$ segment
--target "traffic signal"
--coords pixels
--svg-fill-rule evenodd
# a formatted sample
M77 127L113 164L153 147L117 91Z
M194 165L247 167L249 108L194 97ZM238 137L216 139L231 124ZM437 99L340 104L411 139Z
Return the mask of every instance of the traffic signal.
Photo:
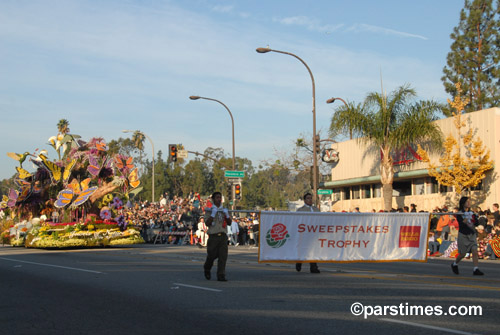
M315 149L316 153L320 154L320 137L319 135L315 135Z
M227 188L227 197L229 201L231 201L233 196L233 185L230 183L228 183Z
M171 160L174 162L178 161L177 160L177 145L173 144L170 144L169 147L169 151Z
M235 183L235 199L241 199L241 184L237 183L236 185Z

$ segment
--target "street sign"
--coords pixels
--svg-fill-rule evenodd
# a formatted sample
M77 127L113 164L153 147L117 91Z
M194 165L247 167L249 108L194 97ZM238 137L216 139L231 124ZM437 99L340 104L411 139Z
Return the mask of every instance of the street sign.
M331 189L318 189L317 192L318 195L329 195L333 194L333 190Z
M180 158L187 159L188 157L188 151L186 150L178 150L177 153L177 157Z
M245 174L245 172L243 171L225 171L224 176L226 178L244 178Z
M232 184L241 183L242 183L242 179L240 178L227 178L228 183Z

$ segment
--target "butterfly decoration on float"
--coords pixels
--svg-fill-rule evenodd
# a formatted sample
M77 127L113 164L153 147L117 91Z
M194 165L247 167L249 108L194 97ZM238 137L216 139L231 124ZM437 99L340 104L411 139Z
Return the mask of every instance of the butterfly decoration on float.
M17 202L19 196L19 192L13 189L9 189L8 195L3 195L2 200L0 203L0 208L4 209L8 207L9 208L11 208L15 206Z
M30 197L33 192L33 188L31 184L27 185L25 185L20 188L19 195L17 199L17 202L22 202L26 200Z
M137 167L131 171L127 179L127 184L131 187L129 188L134 189L136 188L140 185L140 181L138 175L138 169Z
M97 150L102 151L106 151L108 150L108 146L107 146L106 142L102 141L98 142L96 142L95 145L97 149Z
M114 166L122 172L125 170L130 170L134 168L134 167L133 163L132 165L133 159L132 157L127 157L120 155L118 155L114 157Z
M64 167L61 167L55 163L49 160L45 155L41 154L40 157L44 166L49 172L52 180L52 184L56 184L62 180L66 185L68 181L71 174L71 170L72 170L76 163L76 159L74 159L68 164Z
M33 193L41 193L41 188L40 181L36 180L35 175L20 167L15 167L18 172L13 181L20 189L20 193L18 201L23 201L27 199Z
M23 168L21 167L16 167L16 171L18 172L18 178L21 179L26 179L32 176L32 174Z
M68 184L67 188L59 192L54 206L58 208L63 208L70 204L74 208L79 206L86 202L90 197L98 188L97 186L89 187L90 180L92 179L88 178L79 183L75 178L70 184Z
M87 168L87 170L92 176L94 178L98 177L100 173L103 168L110 168L111 164L111 160L106 157L102 160L100 164L99 159L97 156L91 154L89 157L89 164Z

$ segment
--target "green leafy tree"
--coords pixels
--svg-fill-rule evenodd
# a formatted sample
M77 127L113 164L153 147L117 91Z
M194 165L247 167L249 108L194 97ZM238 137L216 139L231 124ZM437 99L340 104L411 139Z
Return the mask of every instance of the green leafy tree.
M57 124L58 132L63 135L68 134L70 130L69 127L69 121L65 119L61 119Z
M108 154L111 156L116 154L120 154L128 156L137 157L139 153L139 152L131 138L121 138L121 137L117 140L111 140L108 144Z
M200 159L190 160L185 166L184 169L184 180L182 188L184 194L189 194L190 191L197 192L201 194L205 194L206 190L204 189L205 179L207 178L206 167Z
M442 135L438 126L434 123L436 112L443 108L439 104L431 101L410 102L416 95L416 91L407 85L403 85L392 92L389 96L374 92L369 94L365 100L363 110L353 110L357 115L348 120L356 120L352 125L354 131L362 136L357 140L377 147L380 151L382 156L380 164L380 170L384 205L384 209L388 211L392 209L392 200L394 173L392 153L411 144L421 144L428 147L439 145L442 141ZM334 115L331 122L342 123L342 119ZM329 128L338 129L337 125Z
M458 26L454 28L453 32L450 36L453 41L450 51L447 56L447 66L444 67L442 80L446 91L454 98L457 94L455 83L460 83L463 91L468 92L469 103L465 109L467 113L498 105L500 101L500 23L500 2L491 0L466 0L460 15L460 21ZM447 111L446 115L451 116L451 110Z
M340 106L336 108L330 124L329 132L333 138L337 137L339 135L348 135L349 139L353 139L353 136L360 135L355 133L356 131L356 126L359 122L358 118L363 116L363 112L364 108L361 103L356 104L356 103L347 101L349 102Z

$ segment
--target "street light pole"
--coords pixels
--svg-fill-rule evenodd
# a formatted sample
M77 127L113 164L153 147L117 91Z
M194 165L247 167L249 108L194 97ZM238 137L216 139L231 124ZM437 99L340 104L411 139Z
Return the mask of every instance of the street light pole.
M145 136L150 142L152 146L152 203L154 203L155 189L155 181L154 183L155 177L155 153L154 144L151 138L146 134L145 133L138 130L136 131L138 132ZM129 130L124 130L121 132L128 133L133 132L135 131Z
M225 104L218 100L210 98L198 96L191 96L189 97L192 101L193 100L203 99L217 102L225 107L229 114L231 118L232 126L232 166L233 172L235 169L235 146L234 127L234 121L233 116L230 110Z
M338 97L334 98L333 97L329 99L325 102L328 104L334 103L337 100L339 100L343 102L345 106L347 111L349 111L349 106L344 99ZM350 140L351 138L351 141L353 136L351 127L349 127Z
M312 83L312 102L313 124L313 202L318 205L317 189L318 185L317 156L316 148L317 144L316 129L316 118L315 95L315 83L313 75L310 69L306 63L301 58L296 55L292 53L271 49L268 47L264 48L260 47L255 50L259 53L275 52L292 56L299 60L306 68L310 75Z
M346 107L348 107L348 105L345 100L342 100L344 99L338 97L334 98L333 97L329 99L325 102L328 104L334 103L337 100L339 100L343 102Z

